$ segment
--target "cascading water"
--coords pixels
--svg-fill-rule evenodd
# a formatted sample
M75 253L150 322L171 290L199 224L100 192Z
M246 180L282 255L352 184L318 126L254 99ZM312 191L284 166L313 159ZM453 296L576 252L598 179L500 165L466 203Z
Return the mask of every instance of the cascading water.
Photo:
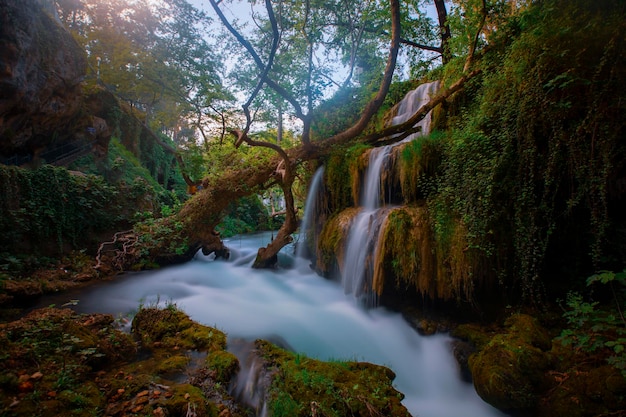
M302 258L306 257L308 247L315 247L315 244L309 245L307 241L316 238L315 227L313 220L316 211L316 205L318 201L318 196L323 184L323 179L324 167L320 166L316 171L311 181L305 205L304 214L300 226L299 243L297 247L297 256Z
M372 150L370 154L367 173L360 199L361 210L352 222L345 251L345 260L342 271L342 284L347 294L352 294L368 306L376 305L376 296L371 287L371 278L374 262L373 255L377 246L377 238L380 227L386 217L387 210L380 210L380 173L391 149L390 145Z
M405 122L411 117L439 91L440 85L440 81L435 81L428 83L422 84L407 94L399 104L397 114L392 120L392 125L398 125ZM408 136L403 142L409 141L423 135L430 133L431 128L432 114L430 113L414 126L421 126L421 131Z
M112 281L42 299L40 306L60 305L74 298L81 302L70 307L79 312L100 312L122 317L136 310L139 304L174 303L198 322L219 328L227 333L229 348L242 359L243 374L231 393L241 398L255 410L258 417L268 412L261 390L265 384L263 372L259 372L258 363L237 343L238 339L253 341L258 338L274 341L295 351L321 360L342 359L364 361L387 366L395 372L394 386L406 396L402 401L414 417L503 417L503 415L480 399L471 384L463 381L450 349L451 337L441 334L425 337L419 335L404 319L401 314L379 308L368 310L356 306L352 298L345 295L339 283L322 278L307 268L300 268L297 264L306 262L297 258L291 261L297 265L293 269L255 270L251 268L259 246L267 243L271 233L261 235L235 237L225 242L232 250L229 261L218 260L198 254L193 261L157 270L127 274ZM288 247L283 256L291 257Z
M341 271L343 290L348 294L352 294L367 306L374 307L377 303L377 295L373 288L373 271L376 261L379 233L384 224L390 209L384 206L383 195L381 191L381 174L386 167L386 163L393 147L398 144L393 144L371 150L365 178L360 196L361 211L355 217L351 224L344 255L344 263ZM435 95L439 88L439 81L423 84L408 93L399 105L397 114L392 120L393 125L404 123ZM411 135L399 143L409 141L429 133L432 116L430 112L415 126L421 126L421 131Z
M251 341L256 339L279 340L292 350L321 360L340 359L359 360L387 366L396 373L395 387L405 395L402 402L415 417L500 417L504 415L480 399L471 385L461 379L450 348L451 338L445 335L422 337L410 327L401 315L382 308L367 310L355 306L351 297L346 297L338 283L321 278L309 269L300 267L305 261L300 258L292 259L288 251L281 252L278 260L297 267L290 269L266 270L251 270L258 248L268 243L270 238L268 234L241 236L225 242L232 251L228 262L204 256L199 252L193 261L159 270L128 274L124 277L80 290L42 299L41 306L60 305L71 299L77 299L81 302L71 308L84 313L98 312L122 316L130 314L140 303L155 304L161 299L176 304L198 322L220 328L228 334L229 348L240 358L243 371L233 385L231 393L250 406L258 417L264 417L269 413L265 397L268 382L257 362L237 340ZM355 228L376 231L374 211L381 211L380 174L390 148L372 150L367 188L362 195L363 217L363 224ZM315 210L308 209L304 216L311 216ZM369 236L354 240L373 241Z

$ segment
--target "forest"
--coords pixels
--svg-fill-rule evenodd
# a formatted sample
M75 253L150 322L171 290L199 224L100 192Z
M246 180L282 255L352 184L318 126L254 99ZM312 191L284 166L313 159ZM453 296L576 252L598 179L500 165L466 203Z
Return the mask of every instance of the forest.
M304 0L0 0L0 415L5 416L452 416L626 416L626 4L620 0L417 0L402 1ZM446 355L432 374L422 368L428 345ZM351 345L379 345L383 356L369 356ZM415 344L395 362L390 360L409 338ZM429 388L441 384L443 400Z

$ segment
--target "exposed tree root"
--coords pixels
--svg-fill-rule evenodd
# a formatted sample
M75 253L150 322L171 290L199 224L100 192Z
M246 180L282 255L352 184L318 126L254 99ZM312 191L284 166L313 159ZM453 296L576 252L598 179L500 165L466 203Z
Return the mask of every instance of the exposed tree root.
M99 270L106 266L118 271L122 271L126 269L127 265L132 264L134 260L138 259L139 255L138 236L133 230L128 230L115 233L111 241L101 243L98 249L94 269Z

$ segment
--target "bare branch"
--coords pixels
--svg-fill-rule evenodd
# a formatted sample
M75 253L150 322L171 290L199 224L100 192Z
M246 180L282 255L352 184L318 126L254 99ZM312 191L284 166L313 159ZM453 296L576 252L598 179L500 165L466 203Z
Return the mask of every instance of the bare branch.
M260 57L253 47L230 23L216 3L216 0L209 0L211 4L222 23L244 48L246 49L253 59L258 67L263 70L265 65ZM267 74L264 78L265 83L291 104L297 117L304 120L305 116L300 105L294 97L285 89L269 77ZM267 5L268 0L266 0Z

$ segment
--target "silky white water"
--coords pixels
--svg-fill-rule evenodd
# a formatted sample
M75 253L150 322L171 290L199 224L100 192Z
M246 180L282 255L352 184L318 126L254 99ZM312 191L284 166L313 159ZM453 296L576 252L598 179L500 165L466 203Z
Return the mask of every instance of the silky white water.
M421 126L421 130L409 136L400 142L371 150L363 184L360 191L360 200L358 204L361 210L352 220L346 245L344 249L344 261L341 267L341 280L345 292L358 298L367 306L376 306L378 302L377 295L372 289L373 271L374 267L377 263L376 257L379 237L389 211L385 206L381 185L381 178L392 150L396 146L430 133L432 112L430 112L414 126ZM392 120L392 125L397 125L407 121L438 92L440 84L438 80L430 83L422 84L408 93L399 104L397 114Z
M299 257L305 257L306 253L306 243L305 241L309 235L314 239L315 235L313 216L317 213L317 197L323 180L324 166L320 166L316 171L312 178L311 182L308 188L309 192L305 202L305 207L300 226L300 232L298 238L299 243L297 253Z
M254 270L250 268L258 247L267 245L270 233L232 239L226 242L233 250L232 259L215 261L200 254L188 263L155 271L128 274L108 283L94 286L77 293L70 293L54 301L59 304L72 298L80 300L75 309L84 312L98 312L126 315L136 310L141 303L173 302L197 321L224 330L230 339L241 338L252 340L256 338L281 339L294 350L319 359L345 359L366 361L390 367L396 374L395 387L406 395L403 403L415 417L486 417L503 415L479 398L471 385L462 381L450 348L450 338L443 335L423 337L411 328L400 315L381 308L367 310L360 307L351 296L346 295L339 284L320 277L309 270L304 261L282 253L280 263L294 265L292 269Z

